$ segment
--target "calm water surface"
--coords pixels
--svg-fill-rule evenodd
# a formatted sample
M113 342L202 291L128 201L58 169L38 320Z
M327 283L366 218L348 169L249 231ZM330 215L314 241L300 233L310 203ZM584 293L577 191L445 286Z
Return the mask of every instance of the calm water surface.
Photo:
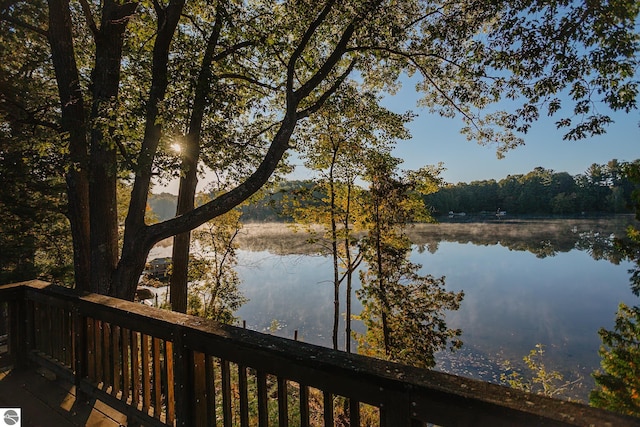
M638 298L631 294L628 271L632 265L624 261L616 265L606 260L595 260L588 251L575 249L542 258L530 252L512 250L499 244L482 245L441 241L433 252L413 250L412 260L423 265L422 273L446 277L446 287L453 291L464 290L465 296L460 310L446 314L449 327L462 329L463 349L454 354L444 352L439 355L437 369L485 380L498 381L500 361L509 360L518 363L538 342L546 346L548 367L562 372L568 380L583 375L585 387L575 395L585 399L592 384L590 373L599 366L598 349L601 343L597 333L600 327L612 328L618 303L638 304ZM240 250L239 255L239 273L243 281L243 291L249 301L236 313L250 328L292 338L297 329L300 340L330 347L333 310L330 258L306 255L275 255L268 251ZM354 320L353 328L362 332L362 325ZM353 312L357 314L361 308L355 299ZM344 330L344 315L340 326ZM340 342L344 345L344 334ZM344 313L344 300L341 307Z

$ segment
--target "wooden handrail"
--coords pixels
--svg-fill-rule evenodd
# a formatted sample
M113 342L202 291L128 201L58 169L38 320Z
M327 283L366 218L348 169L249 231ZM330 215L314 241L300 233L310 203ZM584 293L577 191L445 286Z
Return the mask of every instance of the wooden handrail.
M439 425L586 425L637 426L640 420L577 404L539 396L497 385L438 372L415 368L277 337L97 294L78 295L72 290L37 281L0 286L0 301L9 303L8 329L10 349L16 361L30 360L74 381L80 391L100 399L139 423L146 425L215 425L215 419L223 419L223 425L265 425L276 420L279 426L311 425L311 418L322 419L325 425L332 425L335 413L357 426L364 418L377 417L381 426L420 426L427 422Z

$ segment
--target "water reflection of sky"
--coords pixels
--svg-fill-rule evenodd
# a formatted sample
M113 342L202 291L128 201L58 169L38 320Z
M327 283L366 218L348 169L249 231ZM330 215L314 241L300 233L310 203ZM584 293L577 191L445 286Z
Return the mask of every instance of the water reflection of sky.
M436 253L413 253L412 260L423 265L422 273L446 277L447 289L466 291L461 310L447 314L448 326L463 329L464 354L482 355L489 359L499 358L518 360L538 343L545 344L552 368L566 372L581 371L588 382L589 373L599 366L598 350L600 342L597 332L600 327L612 328L618 303L637 304L639 299L630 292L628 269L632 266L626 261L617 266L604 260L596 261L585 252L576 250L541 259L529 252L513 251L499 245L489 246L441 242ZM239 273L243 281L243 292L251 300L236 313L251 329L266 330L274 319L281 327L277 335L292 337L296 329L303 341L330 346L333 310L330 259L298 255L279 256L263 252L239 251ZM344 314L344 300L340 308ZM358 314L359 306L353 309Z

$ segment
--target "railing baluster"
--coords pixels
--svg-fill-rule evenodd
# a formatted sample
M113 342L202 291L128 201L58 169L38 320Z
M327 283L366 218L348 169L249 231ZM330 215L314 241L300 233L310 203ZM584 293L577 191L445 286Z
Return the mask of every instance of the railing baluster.
M360 405L358 401L354 399L349 399L349 408L350 426L353 427L359 427L360 425Z
M105 388L103 361L103 356L104 350L102 345L103 327L103 322L97 319L94 319L95 345L96 375L96 384L102 383L103 391Z
M216 399L215 380L214 357L207 355L205 357L206 398L207 414L207 418L211 427L216 427L217 423L216 410Z
M325 391L323 394L324 418L324 423L325 427L334 427L334 418L333 395L330 393Z
M35 349L36 342L35 311L35 304L33 300L29 300L25 302L18 302L18 304L22 304L22 307L25 307L25 314L26 318L24 327L26 328L24 335L21 335L21 341L23 340L22 346L24 344L21 363L27 363L28 359L28 354L31 350Z
M278 409L279 427L288 427L288 393L287 380L281 377L278 377L277 381L278 391L277 389L278 397Z
M41 303L37 303L36 306L36 350L48 354L47 349L48 345L46 341L47 334L43 330L45 322L46 322L45 318L46 314L43 307Z
M131 345L131 362L132 384L132 406L138 409L141 399L140 400L141 391L140 352L139 337L139 333L134 331L130 331Z
M207 426L208 422L207 404L206 369L205 365L206 361L205 354L198 352L193 352L193 384L194 400L193 404L195 412L195 426Z
M122 352L120 340L121 334L120 329L117 325L112 325L111 327L112 349L111 349L113 368L113 376L112 374L113 382L112 393L116 398L121 389L121 383L122 375L121 371L122 363L121 358L122 356Z
M247 368L242 365L238 365L239 398L240 408L240 423L241 427L249 427L249 412L248 389Z
M85 396L80 390L81 381L89 376L89 370L88 325L88 319L80 314L77 310L73 310L73 323L74 337L73 341L74 361L73 367L75 380L76 394L78 400L85 401Z
M57 322L52 325L58 325L57 332L57 337L58 343L56 344L58 357L56 358L61 364L66 366L66 339L68 328L68 324L66 320L66 311L62 308L58 308L56 311Z
M28 359L27 355L29 350L24 340L26 333L25 329L26 325L24 321L27 311L25 301L21 300L22 301L14 301L8 304L8 328L9 340L8 344L10 353L12 353L13 359L16 366L21 369L28 367Z
M263 371L258 371L257 373L258 413L259 427L268 427L268 403L267 388L266 375Z
M232 407L231 384L231 380L230 363L226 360L222 360L221 363L222 394L223 416L223 427L232 427Z
M122 353L122 399L124 402L128 402L130 396L131 384L131 373L132 367L130 355L130 331L125 328L121 328L121 332L120 337Z
M103 341L102 342L103 370L103 375L104 385L103 389L106 393L112 385L112 368L110 346L110 341L111 331L110 324L106 322L102 322Z
M75 340L77 326L74 320L75 320L74 313L71 311L65 311L66 315L67 322L68 328L67 326L66 343L67 355L66 366L70 367L71 369L75 369L75 358L76 354L75 347L76 338Z
M195 423L195 414L193 410L193 403L195 399L195 395L194 388L188 385L194 383L193 368L193 352L184 345L184 336L179 327L172 333L174 357L175 394L176 400L175 404L177 423L178 427L192 427Z
M73 369L72 352L72 346L73 338L72 340L73 329L69 311L65 309L62 310L64 328L63 331L62 343L63 359L63 363L65 367L69 367Z
M309 407L309 387L304 385L300 384L299 388L300 388L299 394L300 416L300 423L301 427L309 427L310 418Z
M142 406L144 414L148 414L151 407L151 382L150 375L151 363L149 344L149 336L141 333L141 343L142 363L141 367L142 371L142 400L143 404Z
M160 354L161 340L158 338L152 337L152 353L153 375L152 381L153 383L154 409L154 416L157 420L161 418L162 408L162 371Z
M166 423L173 426L175 419L175 410L174 369L174 362L173 343L170 341L165 341L165 364L167 381L166 382Z

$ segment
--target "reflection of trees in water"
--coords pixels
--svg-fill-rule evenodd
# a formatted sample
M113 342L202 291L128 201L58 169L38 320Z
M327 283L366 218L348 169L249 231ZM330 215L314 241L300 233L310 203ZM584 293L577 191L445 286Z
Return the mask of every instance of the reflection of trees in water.
M624 257L615 241L625 235L626 229L634 220L629 214L595 219L550 219L512 220L495 222L420 224L409 231L410 238L420 251L428 250L431 254L437 251L438 243L444 241L485 246L500 245L514 251L528 251L540 258L550 257L576 249L587 252L596 260L605 259L617 265Z
M634 221L632 215L619 215L599 218L569 219L540 219L520 220L516 219L486 222L444 222L436 224L416 224L406 230L409 237L419 252L437 253L440 242L454 242L484 246L501 245L513 251L528 251L541 258L568 252L575 249L588 252L596 260L605 259L617 264L628 255L620 253L620 247L615 244L613 237L623 239L626 235L626 230ZM317 245L308 245L306 233L296 233L284 223L251 223L245 225L242 233L237 237L241 249L253 251L268 251L275 254L284 255L293 254L316 255L318 250Z
M602 327L598 332L602 341L599 353L601 357L601 369L592 373L597 387L590 393L590 403L594 406L629 415L640 417L640 306L628 306L621 303L616 314L614 330L608 330ZM632 261L634 266L629 270L630 276L631 289L634 294L640 297L640 231L634 227L629 227L627 238L614 239L615 249L622 259Z
M612 331L601 328L598 332L602 341L599 353L601 357L601 369L593 373L596 384L596 388L590 393L590 403L595 406L633 416L640 417L640 306L628 306L621 303L616 314L615 327ZM625 237L613 239L616 249L623 259L633 262L634 266L629 271L630 275L631 289L635 296L640 297L640 231L636 223L628 226ZM640 221L640 159L626 167L624 172L637 187L632 194L632 200L636 211L635 219Z

